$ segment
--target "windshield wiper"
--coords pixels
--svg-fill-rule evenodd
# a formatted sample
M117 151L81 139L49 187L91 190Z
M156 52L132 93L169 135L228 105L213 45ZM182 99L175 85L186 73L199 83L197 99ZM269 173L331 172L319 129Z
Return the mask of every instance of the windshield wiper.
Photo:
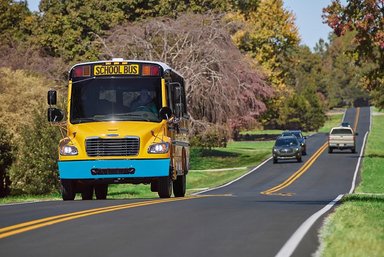
M92 118L75 118L77 119L73 119L72 122L74 124L90 122L96 122L101 121L100 119Z
M142 120L152 122L156 122L159 120L155 119L151 119L147 116L149 115L141 114L124 113L117 113L119 114L114 114L115 117L134 117L141 118L137 120Z

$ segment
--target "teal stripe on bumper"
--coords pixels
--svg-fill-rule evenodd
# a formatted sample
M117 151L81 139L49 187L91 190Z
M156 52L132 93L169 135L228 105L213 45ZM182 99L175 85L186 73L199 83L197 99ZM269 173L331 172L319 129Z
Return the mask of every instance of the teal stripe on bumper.
M59 174L61 179L87 179L116 178L139 178L160 177L169 175L170 159L153 159L149 160L99 160L77 161L58 161L59 170ZM114 174L92 175L91 170L93 169L130 169L135 171L131 174Z

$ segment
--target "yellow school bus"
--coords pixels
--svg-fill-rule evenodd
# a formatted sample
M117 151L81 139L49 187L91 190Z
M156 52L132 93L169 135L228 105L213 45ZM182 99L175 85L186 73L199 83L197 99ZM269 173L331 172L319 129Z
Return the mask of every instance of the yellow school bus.
M67 106L66 113L56 107L57 93L54 89L48 92L48 121L53 123L62 122L65 116L66 135L58 144L59 157L58 164L63 200L74 200L77 192L81 194L83 200L92 200L95 193L96 199L107 199L108 185L117 183L148 184L153 192L157 192L160 198L170 198L173 190L174 197L184 197L186 190L186 178L189 168L188 117L184 78L172 68L161 62L117 59L76 64L69 71Z

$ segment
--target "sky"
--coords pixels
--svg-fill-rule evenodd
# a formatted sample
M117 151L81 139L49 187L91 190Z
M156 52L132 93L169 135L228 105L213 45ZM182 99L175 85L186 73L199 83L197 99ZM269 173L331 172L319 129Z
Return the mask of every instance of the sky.
M296 18L296 24L299 30L301 40L301 44L307 45L312 51L319 41L319 39L323 39L328 42L328 37L331 29L328 25L323 23L322 14L322 9L331 4L331 0L284 0L284 8L289 11L293 12ZM342 4L345 4L346 0L341 0Z
M321 16L322 14L322 9L330 4L332 0L284 0L284 8L294 13L296 17L296 24L299 30L301 40L301 44L307 45L312 51L313 49L320 38L325 39L323 40L328 41L328 36L331 31L327 24L323 24ZM29 7L31 11L38 11L39 0L27 0ZM345 0L341 2L345 4Z

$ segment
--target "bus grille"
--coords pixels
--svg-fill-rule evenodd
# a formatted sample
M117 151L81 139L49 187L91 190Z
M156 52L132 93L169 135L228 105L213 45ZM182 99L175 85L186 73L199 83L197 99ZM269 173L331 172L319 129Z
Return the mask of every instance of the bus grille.
M139 137L126 137L128 138L112 139L94 138L90 138L86 139L86 151L88 155L92 157L103 156L133 156L138 155L140 146Z

